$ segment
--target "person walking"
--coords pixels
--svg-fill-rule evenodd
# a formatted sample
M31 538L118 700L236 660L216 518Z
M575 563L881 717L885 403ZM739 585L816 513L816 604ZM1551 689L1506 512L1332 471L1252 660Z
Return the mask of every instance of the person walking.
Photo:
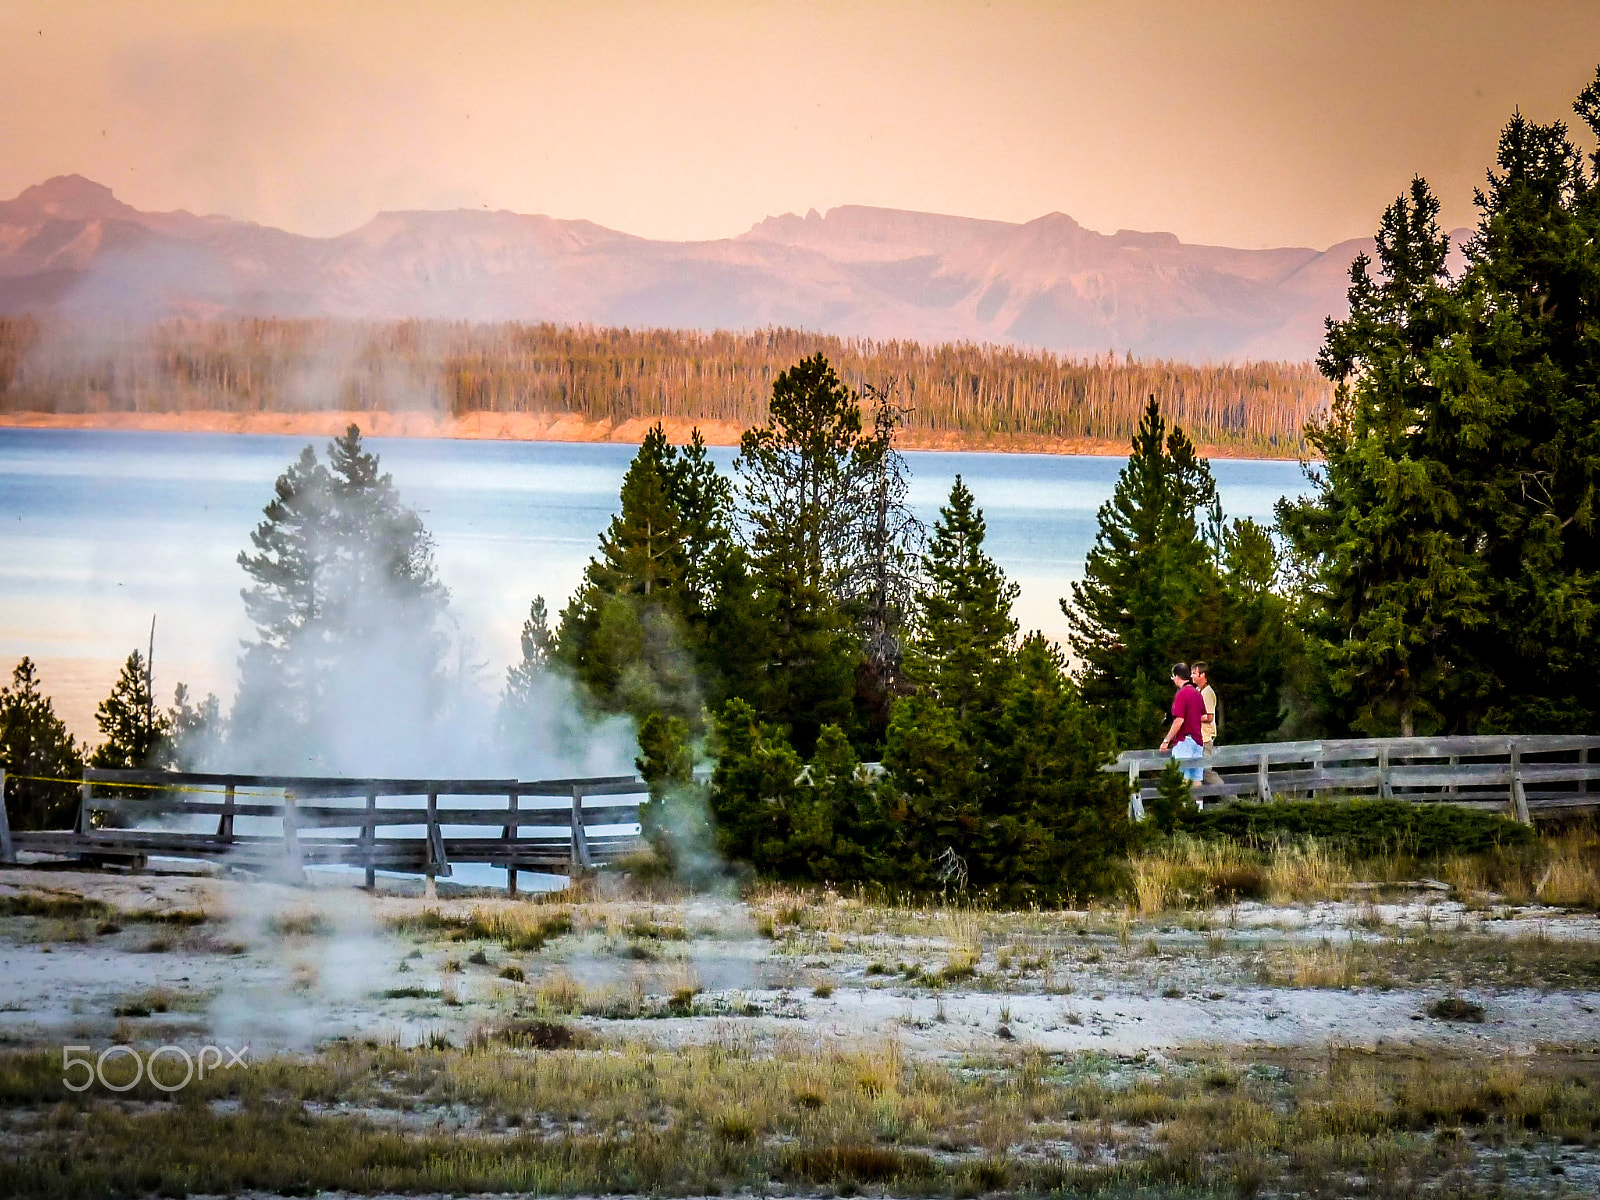
M1191 681L1199 691L1206 709L1202 729L1203 735L1202 742L1204 753L1208 757L1213 753L1220 731L1218 695L1208 681L1209 665L1203 661L1196 661L1190 665ZM1208 784L1220 784L1223 780L1215 770L1208 766L1204 770L1203 780Z
M1205 704L1198 690L1192 683L1190 666L1179 662L1172 669L1172 681L1176 690L1171 710L1173 721L1159 748L1163 752L1170 751L1174 759L1178 760L1184 777L1192 783L1200 781L1203 771L1200 761L1204 753L1203 732Z

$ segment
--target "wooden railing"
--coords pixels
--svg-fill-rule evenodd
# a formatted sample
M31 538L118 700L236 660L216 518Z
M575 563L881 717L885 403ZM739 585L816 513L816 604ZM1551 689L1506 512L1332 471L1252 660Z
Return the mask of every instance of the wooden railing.
M1207 769L1206 781L1193 786L1194 797L1207 803L1325 795L1374 795L1422 803L1442 803L1501 811L1527 824L1536 813L1600 806L1600 789L1591 790L1591 782L1600 780L1600 737L1568 735L1486 736L1328 740L1220 746L1201 760L1189 760ZM1155 780L1171 757L1155 750L1125 751L1105 771L1125 774L1129 781L1131 815L1142 819L1144 802L1155 796Z
M614 828L638 823L647 788L638 776L535 780L497 779L369 779L88 769L84 771L74 829L42 832L5 831L11 849L64 855L97 862L140 865L151 856L210 859L298 876L308 864L364 867L367 886L373 886L378 869L447 877L458 862L506 867L514 894L519 868L571 873L604 864L643 848L639 835ZM380 830L418 828L419 835L383 835ZM379 805L399 798L408 804Z

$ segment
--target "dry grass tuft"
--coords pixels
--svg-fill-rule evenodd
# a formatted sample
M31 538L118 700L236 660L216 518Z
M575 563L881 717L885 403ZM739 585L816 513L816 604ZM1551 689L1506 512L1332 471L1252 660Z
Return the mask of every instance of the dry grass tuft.
M427 909L415 916L395 918L390 924L398 931L427 934L444 934L454 941L484 940L497 941L507 950L513 952L540 951L550 941L574 932L572 912L565 908L554 911L543 905L525 904L504 904L475 907L469 914L460 916L448 914L436 909Z
M1534 888L1534 893L1542 903L1569 908L1600 909L1600 833L1593 826L1568 831L1547 841L1548 853L1543 872Z
M1180 834L1156 850L1133 856L1130 862L1135 903L1140 914L1148 916L1174 909L1223 903L1239 899L1259 898L1266 893L1268 875L1260 863L1261 854L1232 842L1196 840Z

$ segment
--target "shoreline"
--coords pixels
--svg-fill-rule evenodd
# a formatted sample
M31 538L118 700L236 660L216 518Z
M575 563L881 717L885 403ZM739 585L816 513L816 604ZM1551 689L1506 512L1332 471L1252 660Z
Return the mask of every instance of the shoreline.
M475 440L639 444L651 426L661 423L670 441L685 444L696 426L709 446L737 446L745 426L737 422L673 417L635 418L620 422L589 420L571 413L475 412L459 418L423 412L317 410L297 412L125 412L79 413L0 412L0 428L61 429L329 437L343 433L349 424L357 424L367 436ZM948 431L902 430L900 450L1126 457L1130 445L1126 441L1024 434L981 434ZM1197 450L1206 458L1298 461L1299 450L1278 452L1196 443Z

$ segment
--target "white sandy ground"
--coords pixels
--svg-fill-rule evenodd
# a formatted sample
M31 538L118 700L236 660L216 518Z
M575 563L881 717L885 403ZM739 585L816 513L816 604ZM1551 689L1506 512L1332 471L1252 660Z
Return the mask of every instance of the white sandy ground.
M0 869L0 895L81 895L134 911L207 910L215 919L190 928L128 922L120 933L63 941L64 925L32 918L0 917L0 1042L14 1046L109 1045L114 1035L149 1044L249 1046L252 1055L311 1049L338 1037L374 1038L410 1044L441 1033L459 1044L473 1029L510 1016L544 970L560 969L588 985L628 984L665 996L684 979L703 987L702 1005L736 1012L753 1003L766 1015L619 1020L580 1018L580 1023L607 1034L668 1044L698 1041L830 1046L898 1040L908 1053L945 1056L1017 1046L1130 1053L1210 1046L1419 1045L1525 1052L1538 1045L1600 1042L1600 992L1465 988L1459 994L1485 1007L1483 1024L1438 1021L1423 1014L1440 989L1344 990L1264 987L1207 979L1199 956L1132 977L1111 936L1102 964L1073 964L1070 995L919 987L864 973L867 962L895 955L932 962L947 949L932 921L925 937L872 936L806 952L758 936L748 909L734 901L699 901L670 910L699 936L661 946L661 960L646 967L602 951L593 936L562 938L542 952L509 956L490 944L490 964L443 975L446 958L462 959L472 948L393 934L386 921L430 907L463 914L483 900L428 901L393 890L370 896L337 879L306 887L186 874L125 874L21 868ZM1395 928L1600 942L1600 919L1549 909L1469 913L1434 892L1406 904L1237 905L1197 922L1262 948L1375 936L1362 929L1378 918ZM174 1010L120 1024L112 1011L154 988L180 998ZM279 936L268 923L274 916L315 911L330 927L320 936ZM1206 935L1169 924L1134 926L1135 942L1155 933L1174 946ZM388 988L456 989L462 1004L444 1007L437 998L383 998ZM528 989L498 978L498 968L512 961L529 971ZM825 999L811 994L816 981L833 984Z

